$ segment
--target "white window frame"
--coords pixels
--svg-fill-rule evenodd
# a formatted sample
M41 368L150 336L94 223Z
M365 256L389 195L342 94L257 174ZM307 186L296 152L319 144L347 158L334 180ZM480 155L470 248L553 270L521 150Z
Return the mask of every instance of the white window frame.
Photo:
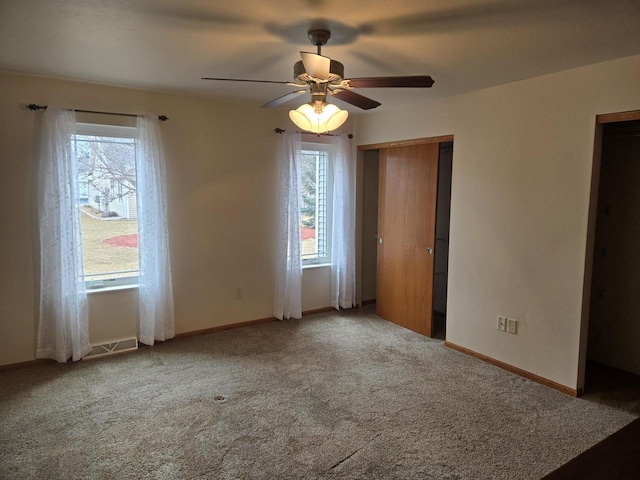
M119 274L130 273L134 275L123 277L105 278L98 280L92 280L87 278L88 276L83 273L85 280L85 285L88 293L94 292L135 288L139 287L139 270L131 270L133 271L112 272L108 272L114 274ZM138 136L136 127L86 123L76 122L76 134L80 135L121 138L130 138L137 139ZM135 145L137 157L137 141ZM94 274L97 276L106 274ZM136 159L136 170L137 168L137 158Z
M321 151L327 153L326 177L326 184L325 188L326 192L325 233L325 237L326 246L325 255L321 257L306 258L302 258L302 264L303 268L307 268L330 264L331 260L332 220L333 172L333 146L329 137L329 141L323 141L324 137L313 141L305 141L301 142L301 151ZM318 217L317 210L318 206L316 201L316 226ZM317 229L317 236L319 233L319 229Z

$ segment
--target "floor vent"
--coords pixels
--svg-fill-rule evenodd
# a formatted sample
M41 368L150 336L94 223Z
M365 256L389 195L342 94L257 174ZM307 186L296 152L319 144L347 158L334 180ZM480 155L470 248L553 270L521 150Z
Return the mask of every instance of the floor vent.
M82 359L91 359L103 357L138 349L138 343L137 338L134 337L115 341L114 342L95 345L92 345L92 351Z

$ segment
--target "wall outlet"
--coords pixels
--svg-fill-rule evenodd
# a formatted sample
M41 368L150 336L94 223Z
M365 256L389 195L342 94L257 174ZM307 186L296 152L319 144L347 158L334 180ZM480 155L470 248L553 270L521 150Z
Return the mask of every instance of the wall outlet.
M508 333L515 334L517 334L517 320L513 319L507 319L507 329Z
M507 318L503 316L498 316L497 319L497 329L501 331L506 331L507 327Z

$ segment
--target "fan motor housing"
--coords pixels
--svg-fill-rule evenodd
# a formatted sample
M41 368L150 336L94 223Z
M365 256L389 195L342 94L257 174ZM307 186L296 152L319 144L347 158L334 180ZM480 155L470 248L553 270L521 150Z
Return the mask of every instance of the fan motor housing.
M330 73L327 81L331 84L340 84L344 77L344 66L342 63L335 60L330 60ZM294 78L297 83L303 84L316 83L314 79L306 73L304 66L302 61L299 61L294 64Z
M322 46L326 45L331 36L330 31L325 29L316 29L308 31L308 37L312 44L318 46Z

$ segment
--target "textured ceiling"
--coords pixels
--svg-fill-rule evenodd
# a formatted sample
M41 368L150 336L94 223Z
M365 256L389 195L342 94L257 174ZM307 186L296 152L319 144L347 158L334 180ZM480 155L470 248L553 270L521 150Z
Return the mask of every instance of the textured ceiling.
M346 77L409 75L431 75L436 83L432 89L361 89L357 92L383 102L382 110L640 53L640 0L323 0L233 1L189 0L0 0L0 70L11 71L189 94L224 97L261 104L290 91L288 86L204 81L203 76L289 81L300 50L315 51L305 35L311 27L328 27L333 35L322 53L345 64ZM283 107L294 107L306 101L298 98Z

